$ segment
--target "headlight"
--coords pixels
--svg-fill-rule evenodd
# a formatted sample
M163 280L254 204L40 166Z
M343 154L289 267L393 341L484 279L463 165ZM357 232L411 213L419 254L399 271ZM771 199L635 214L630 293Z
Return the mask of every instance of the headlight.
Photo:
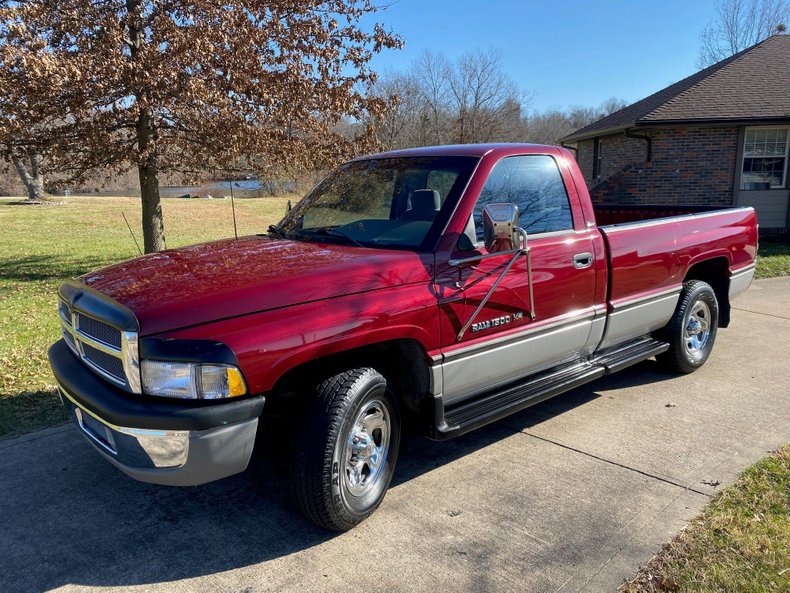
M218 399L238 396L246 393L246 386L240 371L235 367L230 365L172 362L144 360L141 363L141 371L143 392L149 395L186 399Z

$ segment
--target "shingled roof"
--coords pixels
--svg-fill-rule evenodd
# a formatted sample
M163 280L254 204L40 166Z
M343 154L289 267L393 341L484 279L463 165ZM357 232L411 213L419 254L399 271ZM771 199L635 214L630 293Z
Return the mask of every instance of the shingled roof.
M740 121L790 119L790 35L774 35L759 43L576 131L565 137L562 141L574 141L637 126L644 126L677 122Z

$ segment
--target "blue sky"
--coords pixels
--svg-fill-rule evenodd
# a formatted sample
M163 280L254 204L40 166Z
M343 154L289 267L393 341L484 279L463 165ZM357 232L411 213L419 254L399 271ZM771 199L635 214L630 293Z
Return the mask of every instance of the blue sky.
M472 48L499 48L502 52L505 69L520 87L533 93L529 109L565 108L571 105L595 106L612 96L633 102L695 72L700 30L715 17L714 0L574 0L381 0L392 4L375 15L377 20L401 35L407 44L401 51L386 51L374 58L373 65L378 72L405 70L423 50L442 52L451 60Z

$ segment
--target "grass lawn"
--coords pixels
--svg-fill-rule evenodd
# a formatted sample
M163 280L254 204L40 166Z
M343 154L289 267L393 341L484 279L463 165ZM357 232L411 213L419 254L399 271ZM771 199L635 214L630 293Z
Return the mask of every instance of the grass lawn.
M75 197L62 199L63 205L23 206L11 205L12 199L0 199L0 342L0 437L23 433L66 420L54 391L54 382L46 360L46 350L60 335L56 310L56 290L63 281L93 269L135 256L139 254L123 218L125 214L141 245L140 200L136 198L117 198ZM233 236L230 200L196 200L168 199L163 201L167 242L170 247ZM236 210L239 235L263 232L282 217L286 208L286 197L236 200Z
M756 274L758 278L767 278L790 275L790 243L760 241Z
M746 470L735 484L718 494L706 508L704 512L642 569L635 579L621 588L622 593L684 592L695 593L774 593L790 591L790 458L790 444Z

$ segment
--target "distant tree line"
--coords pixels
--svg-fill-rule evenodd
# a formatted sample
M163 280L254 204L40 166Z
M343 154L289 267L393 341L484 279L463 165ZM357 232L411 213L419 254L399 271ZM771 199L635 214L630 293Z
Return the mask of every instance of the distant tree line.
M564 110L557 109L535 112L528 109L532 95L517 85L503 68L501 52L492 49L486 51L477 49L466 53L453 62L439 53L425 52L405 72L392 72L381 76L374 91L392 107L371 122L384 149L395 149L426 145L487 142L527 142L558 144L563 136L627 105L625 101L613 98L596 107L574 106Z

